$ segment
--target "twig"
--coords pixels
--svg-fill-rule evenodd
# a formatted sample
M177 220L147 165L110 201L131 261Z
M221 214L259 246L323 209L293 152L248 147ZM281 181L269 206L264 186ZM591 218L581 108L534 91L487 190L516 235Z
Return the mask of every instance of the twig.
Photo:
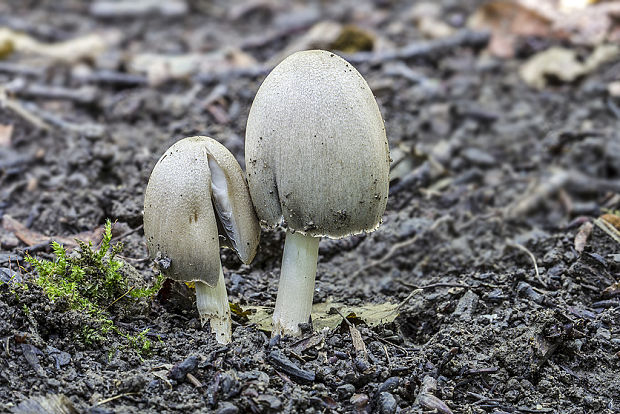
M203 385L195 376L190 373L187 373L186 376L187 380L189 380L194 386L198 388L202 388L203 386Z
M97 91L91 87L85 87L70 89L62 87L53 86L38 84L28 84L24 82L11 82L6 89L7 92L18 96L59 100L67 100L83 104L90 104L96 101L97 97Z
M122 295L104 308L104 310L106 310L112 306L121 299L130 293L135 287L136 286L132 286L129 290Z
M425 232L417 234L413 237L404 241L394 244L386 254L381 258L373 261L368 264L363 266L356 271L351 275L350 279L353 280L358 276L364 272L369 269L377 266L385 262L391 258L397 251L405 247L415 244L423 234L427 234ZM436 220L430 227L428 230L430 231L434 230L441 224L451 218L449 217L451 216L445 215Z
M468 30L461 30L455 34L447 37L426 42L415 42L397 50L381 52L360 52L353 54L345 55L345 59L353 64L366 63L377 64L393 60L429 57L444 54L462 47L479 48L485 47L488 43L491 35L487 32L479 32Z
M9 62L4 62L0 61L0 73L6 73L14 75L30 76L35 77L39 77L43 76L45 72L45 68L34 67L17 64Z
M539 282L543 287L547 288L546 284L542 279L540 275L535 256L534 256L532 252L522 245L516 242L511 241L507 239L506 240L507 247L508 246L514 247L528 254L534 265L534 266L536 277Z
M114 396L106 399L100 400L94 405L95 407L115 400L121 398L128 396L138 394L135 392L128 392L130 393L125 393Z
M124 233L112 238L111 241L117 241L127 237L128 236L135 233L139 231L143 228L143 224L139 225L139 226Z
M31 111L27 109L21 104L17 100L8 98L4 89L0 87L0 107L4 107L11 110L36 127L45 130L50 130L51 126L45 122L42 118L36 115Z
M620 243L620 233L613 225L609 224L604 220L598 218L594 220L594 224L595 224L608 235L612 238L617 242Z
M39 117L53 125L65 130L77 133L89 137L97 138L102 136L105 132L105 127L100 124L89 123L81 124L70 122L63 119L59 116L53 113L41 109L32 102L24 103L24 107Z

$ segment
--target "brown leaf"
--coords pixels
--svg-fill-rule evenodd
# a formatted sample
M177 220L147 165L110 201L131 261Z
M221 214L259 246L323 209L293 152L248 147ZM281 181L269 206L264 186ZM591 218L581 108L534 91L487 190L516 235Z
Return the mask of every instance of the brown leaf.
M517 2L503 1L491 1L480 7L469 19L468 24L470 28L481 30L490 30L492 35L488 47L491 54L501 57L513 57L515 44L519 36L534 36L547 37L552 34L552 21L547 17Z
M471 16L468 22L468 26L475 29L491 30L492 36L488 49L492 54L502 57L513 57L516 40L520 37L525 36L551 37L557 39L570 39L573 43L595 46L606 42L617 43L620 38L620 28L618 24L620 12L620 1L610 1L592 4L594 2L569 3L565 1L547 0L523 0L501 1L496 0L484 4Z
M582 253L593 228L593 224L590 222L584 222L580 227L575 239L574 243L575 249L578 253Z
M47 236L35 231L29 229L22 223L8 215L4 215L2 225L5 230L11 232L19 239L27 245L30 246L56 241L64 246L68 251L78 246L75 239L81 240L85 242L91 242L94 244L98 243L102 238L104 231L104 227L99 227L91 231L81 232L69 237L65 236Z
M615 214L608 214L610 213L600 216L600 218L613 226L618 230L620 231L620 216L619 216Z

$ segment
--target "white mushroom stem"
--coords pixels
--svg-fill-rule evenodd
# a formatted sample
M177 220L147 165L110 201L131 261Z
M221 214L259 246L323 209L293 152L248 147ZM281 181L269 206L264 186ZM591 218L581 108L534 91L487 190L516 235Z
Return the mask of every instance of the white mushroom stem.
M222 266L220 262L218 282L215 287L210 287L205 282L195 281L196 298L197 306L202 325L210 321L211 330L216 336L218 343L226 344L231 342L231 323L230 310Z
M273 335L283 334L297 336L301 333L299 324L308 322L310 317L312 305L318 256L318 249L320 238L302 234L298 232L287 231L285 241L279 285L273 317Z

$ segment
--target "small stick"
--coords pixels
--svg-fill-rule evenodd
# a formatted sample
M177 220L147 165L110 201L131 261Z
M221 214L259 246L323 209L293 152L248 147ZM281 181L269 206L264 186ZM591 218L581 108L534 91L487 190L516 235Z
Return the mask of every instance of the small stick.
M131 292L135 287L136 286L132 286L130 289L118 298L114 300L114 301L104 308L105 311L121 299Z
M608 235L613 238L616 242L620 243L620 233L614 226L609 224L604 220L598 218L594 220L595 224Z
M128 396L138 394L135 392L128 392L130 393L125 393L121 394L105 399L99 401L94 405L95 407L115 400L121 398Z
M391 248L382 258L375 260L368 264L360 268L351 275L351 280L355 279L358 276L367 270L383 263L390 259L398 250L416 243L419 239L425 232L417 234L413 237L404 241L394 244ZM435 230L439 225L448 220L451 216L445 215L436 220L430 227L429 231Z
M111 240L113 241L117 241L122 239L128 236L137 232L143 228L143 224L141 224L141 225L135 228L117 236L112 238Z
M0 107L4 107L11 110L36 127L45 130L50 130L52 127L41 118L30 111L20 104L17 100L8 98L4 89L5 88L0 88Z
M190 373L188 373L187 372L186 377L194 386L198 388L202 388L203 386L203 384L194 376Z
M509 246L514 247L528 254L532 261L534 265L536 277L539 282L543 287L547 288L546 284L542 279L540 275L535 256L534 256L532 252L522 245L516 242L511 241L507 239L506 240L506 244Z

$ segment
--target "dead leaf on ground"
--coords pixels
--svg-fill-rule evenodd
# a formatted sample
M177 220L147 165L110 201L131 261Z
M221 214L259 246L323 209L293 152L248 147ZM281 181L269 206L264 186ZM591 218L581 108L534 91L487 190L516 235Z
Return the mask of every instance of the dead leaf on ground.
M119 43L122 38L121 31L111 30L105 32L88 34L72 39L60 42L52 43L46 43L38 40L29 35L6 28L0 28L0 45L4 51L9 44L11 52L42 56L55 60L70 63L74 63L86 59L94 59L100 55L111 46Z
M508 58L514 56L516 40L521 36L533 36L548 37L552 35L552 23L550 18L524 6L518 2L504 1L492 1L483 5L471 15L467 23L468 27L479 30L491 30L491 38L487 48L492 55Z
M67 250L71 250L77 247L76 239L95 244L99 243L102 238L104 231L104 227L99 227L91 231L81 232L69 237L65 236L47 236L41 233L29 229L22 223L8 215L4 215L2 223L4 230L11 232L20 240L29 246L32 246L55 241L63 245Z
M236 48L229 48L206 53L192 53L180 55L171 55L151 53L138 54L130 58L128 62L129 71L135 73L146 73L151 85L157 85L171 79L183 79L198 73L221 73L236 69L250 68L257 65L256 60L250 55Z
M488 49L491 54L501 57L510 57L514 56L516 42L519 37L534 36L561 39L568 39L574 43L594 46L607 42L617 42L620 38L620 26L618 16L620 16L620 1L612 1L596 3L588 1L526 0L501 1L497 0L483 4L468 20L468 27L479 30L490 30L492 34Z
M428 38L434 39L446 37L454 34L455 30L456 29L442 20L443 12L441 5L436 2L418 2L407 12L408 16L414 23L422 34Z
M605 221L613 226L618 230L620 231L620 216L613 214L608 213L598 217L601 219Z
M13 129L13 125L0 125L0 147L8 147L11 145L11 141Z
M558 47L553 47L537 54L532 57L522 65L519 72L522 79L529 85L538 89L546 87L550 79L554 79L564 82L571 82L593 71L602 64L617 58L620 53L620 46L608 44L599 46L583 61L581 61L575 50Z
M582 253L593 228L593 224L588 221L581 225L577 234L575 237L574 243L575 249L578 253Z
M341 314L346 316L354 314L369 326L375 326L390 323L394 321L398 315L398 304L387 303L375 304L368 304L357 306L348 306L328 301L323 303L313 304L311 316L314 331L320 331L325 328L334 329L342 324L342 318L338 313L330 311L333 308L338 308ZM244 312L250 311L251 313L247 315L249 322L257 325L259 329L269 332L272 330L272 318L273 308L262 306L246 306L242 308Z

